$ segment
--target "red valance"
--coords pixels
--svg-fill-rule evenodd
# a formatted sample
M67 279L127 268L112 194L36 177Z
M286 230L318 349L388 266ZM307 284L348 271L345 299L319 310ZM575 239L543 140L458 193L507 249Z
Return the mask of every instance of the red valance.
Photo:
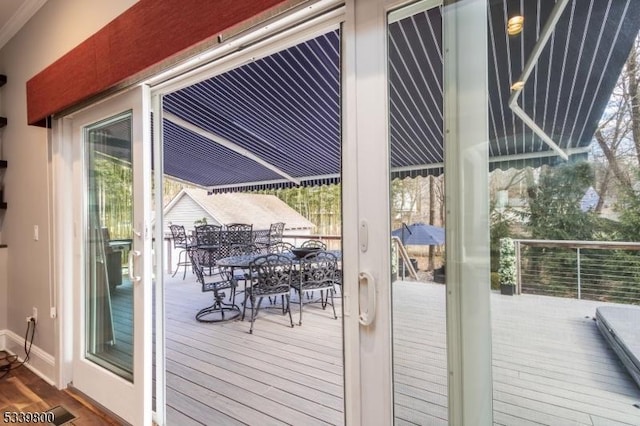
M103 28L35 76L27 82L27 92L28 124L44 126L46 117L66 109L80 102L95 96L154 65L196 44L210 39L225 30L286 1L286 0L141 0Z

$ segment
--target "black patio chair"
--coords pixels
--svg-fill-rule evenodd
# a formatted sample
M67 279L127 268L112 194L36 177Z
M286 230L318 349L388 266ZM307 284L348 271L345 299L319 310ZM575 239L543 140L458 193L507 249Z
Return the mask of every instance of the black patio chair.
M291 253L295 246L287 242L278 242L266 247L268 253L275 254L282 254ZM273 305L278 299L269 297L269 302ZM297 271L292 271L292 280L295 275ZM283 308L284 306L284 297L282 297ZM262 250L259 246L258 249Z
M195 246L190 240L186 233L184 226L172 224L169 228L172 235L173 243L173 248L180 249L178 256L178 261L176 265L176 268L172 276L174 278L181 266L184 268L183 281L186 277L187 268L191 266L192 264L189 251ZM183 255L185 259L182 259Z
M235 251L241 253L247 251L253 243L253 224L232 223L234 224L227 224L224 234L225 238L225 243L229 245L232 252Z
M268 252L274 254L292 253L290 252L296 247L287 242L278 242L274 244L273 244L268 247Z
M205 249L214 248L220 245L220 232L223 226L215 225L208 224L206 225L200 225L195 227L195 242L198 248Z
M196 273L197 281L201 284L203 292L213 292L214 301L212 305L198 311L195 317L198 322L218 322L231 320L237 318L240 314L240 308L235 303L235 291L237 285L230 272L225 268L216 268L210 276L205 278L203 270L205 266L200 259L208 257L208 250L196 249L192 251L191 261L192 260L194 272ZM224 303L225 294L223 290L230 290L232 295L231 299L232 303Z
M256 234L255 243L265 253L273 252L269 248L273 245L282 242L282 238L285 225L284 222L271 223L269 230L264 230L256 231L255 234Z
M238 256L251 255L255 256L264 254L260 248L254 244L244 245L232 245L225 243L223 238L223 242L220 247L220 248L216 253L216 258L219 259L232 256ZM241 268L232 268L231 273L239 288L241 280L244 284L243 289L236 290L236 295L243 293L245 290L247 281L249 280L249 269Z
M209 258L212 260L208 265L212 265L213 261L217 255L216 253L220 246L221 242L221 234L222 226L209 224L204 225L195 226L195 246L199 249L208 251ZM209 273L211 274L212 270L210 266Z
M268 241L269 246L278 243L282 242L282 240L285 224L284 222L272 223L269 230Z
M308 240L304 241L300 247L303 248L318 248L322 250L326 250L327 248L326 244L323 242L319 240L315 240L311 239L313 240Z
M293 269L292 260L287 256L280 254L269 254L255 258L249 265L249 276L250 274L249 287L246 289L245 294L242 317L244 319L248 299L251 303L251 325L249 331L252 335L254 323L259 311L262 300L266 297L272 297L283 296L286 300L286 307L283 305L283 313L288 311L291 328L293 323L290 305L291 273Z
M302 317L303 305L311 302L304 302L302 294L314 293L320 290L320 297L319 302L324 310L329 303L332 306L334 319L337 319L335 308L334 299L335 286L337 278L338 264L336 256L331 253L324 251L318 251L307 255L300 260L300 268L295 279L292 280L291 286L295 289L298 294L300 310L299 325L302 325ZM327 294L325 299L325 290Z

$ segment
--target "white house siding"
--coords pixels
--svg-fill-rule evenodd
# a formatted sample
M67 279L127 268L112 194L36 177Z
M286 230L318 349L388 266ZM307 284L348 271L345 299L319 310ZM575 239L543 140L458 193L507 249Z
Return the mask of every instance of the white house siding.
M188 235L195 227L194 222L206 218L208 224L218 224L210 214L206 212L203 208L190 197L187 195L183 195L170 210L165 213L164 220L164 225L165 235L170 235L169 224L183 225ZM166 247L171 250L165 254L165 264L168 265L167 271L171 272L175 271L180 253L181 249L175 249L171 243L171 247Z
M206 218L208 224L220 225L217 221L189 196L182 196L170 210L165 213L164 220L164 228L166 234L170 233L169 226L171 224L181 225L184 226L187 233L195 227L194 222Z

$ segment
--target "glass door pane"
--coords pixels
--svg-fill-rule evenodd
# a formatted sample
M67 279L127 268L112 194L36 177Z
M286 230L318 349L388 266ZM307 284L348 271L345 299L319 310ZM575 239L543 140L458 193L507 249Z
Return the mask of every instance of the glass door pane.
M72 380L74 387L132 424L151 424L151 334L151 290L152 286L150 214L151 172L148 91L147 86L139 86L70 116L74 147L74 214L78 219L74 224L74 234L78 235L74 268L74 350Z
M85 128L85 215L85 287L86 319L85 354L86 358L130 382L133 378L133 285L126 274L127 270L126 261L132 242L133 200L132 127L132 112L127 112Z
M422 2L388 13L388 72L389 120L391 257L394 403L394 419L396 423L423 424L446 424L448 416L445 273L444 258L445 228L444 190L442 14L437 2Z

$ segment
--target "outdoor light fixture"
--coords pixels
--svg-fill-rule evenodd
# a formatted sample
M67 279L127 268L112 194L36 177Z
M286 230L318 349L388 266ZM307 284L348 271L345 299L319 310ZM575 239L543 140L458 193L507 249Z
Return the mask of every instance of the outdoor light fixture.
M510 36L514 36L520 34L522 31L523 27L524 17L519 15L517 15L512 17L508 20L507 27L507 32Z
M524 82L522 81L518 81L514 83L513 83L510 90L515 91L521 90L524 86Z

